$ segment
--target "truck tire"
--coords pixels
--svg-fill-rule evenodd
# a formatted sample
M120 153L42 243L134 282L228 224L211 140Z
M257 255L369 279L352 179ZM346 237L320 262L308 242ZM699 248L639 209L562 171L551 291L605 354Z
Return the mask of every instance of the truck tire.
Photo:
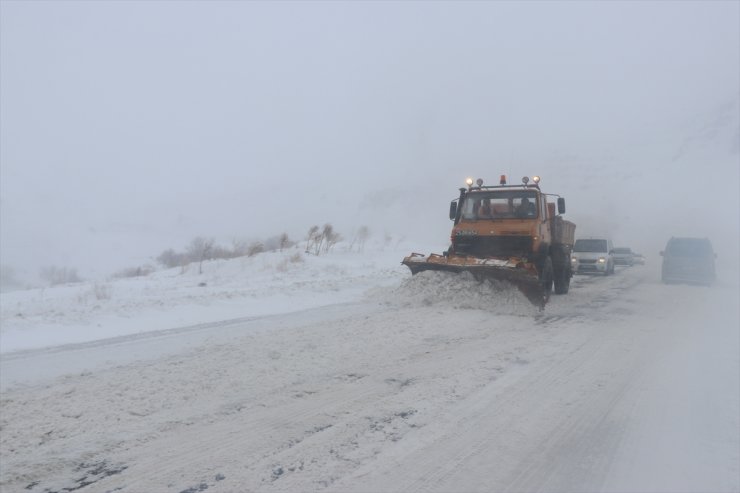
M548 256L545 260L540 276L540 280L542 285L543 293L543 303L547 303L549 301L553 287L553 266L551 258Z
M565 264L555 269L554 282L554 290L555 294L567 294L569 290L570 279L571 275L569 268Z

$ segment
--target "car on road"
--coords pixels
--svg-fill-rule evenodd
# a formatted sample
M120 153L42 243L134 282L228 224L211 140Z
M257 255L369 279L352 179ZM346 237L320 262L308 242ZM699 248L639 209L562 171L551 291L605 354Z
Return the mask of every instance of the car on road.
M623 265L630 266L634 265L634 255L631 249L626 247L617 247L613 249L613 253L614 261L615 265Z
M614 266L613 245L610 239L602 237L593 237L589 238L581 238L576 240L573 248L571 261L573 272L580 274L587 273L599 273L604 275L608 275L614 273Z
M663 258L662 263L661 276L663 283L672 283L681 282L695 284L711 285L716 280L715 261L716 255L708 238L681 237L672 237L668 241L664 250L659 253Z
M639 253L634 253L633 256L633 263L636 265L645 265L646 261L645 256Z

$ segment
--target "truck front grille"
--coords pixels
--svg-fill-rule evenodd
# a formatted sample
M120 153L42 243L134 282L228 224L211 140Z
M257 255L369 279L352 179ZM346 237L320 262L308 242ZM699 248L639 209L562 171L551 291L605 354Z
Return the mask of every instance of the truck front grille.
M489 257L531 257L533 240L530 236L515 236L497 236L493 237L479 236L458 236L455 240L454 250L456 254L469 255L482 258Z

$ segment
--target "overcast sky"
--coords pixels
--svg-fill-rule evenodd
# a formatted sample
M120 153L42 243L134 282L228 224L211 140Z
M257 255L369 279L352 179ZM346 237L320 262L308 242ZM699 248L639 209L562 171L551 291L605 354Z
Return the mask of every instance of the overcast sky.
M560 2L261 2L1 1L0 6L0 251L1 263L34 275L43 265L69 266L98 275L145 262L167 248L183 249L194 236L212 237L227 245L232 238L261 239L284 232L299 240L313 224L331 223L347 238L362 224L378 236L387 233L426 245L437 240L443 249L449 237L448 204L467 175L493 182L504 172L517 182L524 175L541 174L543 190L563 195L579 235L609 233L616 241L655 255L670 235L710 236L719 252L737 264L740 178L740 1Z

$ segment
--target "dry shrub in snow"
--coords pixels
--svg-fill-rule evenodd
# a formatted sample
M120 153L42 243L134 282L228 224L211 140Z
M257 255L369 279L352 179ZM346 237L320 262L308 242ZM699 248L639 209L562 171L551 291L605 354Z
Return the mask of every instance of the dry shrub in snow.
M248 243L244 240L238 239L234 238L236 239L232 239L232 253L234 257L239 257L246 256L248 249Z
M292 246L296 243L292 242L286 232L279 235L268 238L264 243L265 249L267 251L278 251L282 252L283 250Z
M207 259L230 259L236 256L233 251L227 248L218 245L214 245Z
M124 278L129 278L147 276L155 271L154 267L147 265L143 265L145 266L130 267L122 270L118 272L114 273L112 277L117 279Z
M322 233L324 240L324 252L327 253L331 250L336 243L342 240L341 236L338 232L334 231L332 224L325 224Z
M291 241L286 233L284 233L280 235L279 240L279 248L281 252L285 249L295 244Z
M276 270L280 272L288 272L290 264L294 264L303 262L304 260L300 253L295 253L289 257L284 259L276 266Z
M321 230L315 225L309 229L306 239L306 253L312 253L318 256L321 252L328 253L334 245L342 239L341 235L339 233L335 232L332 225L328 223L323 226Z
M98 301L110 300L112 296L112 289L109 284L96 283L90 288L80 292L77 296L77 302L80 304L86 304L91 299Z
M192 262L195 261L199 262L199 274L202 274L202 265L204 260L211 258L210 255L216 241L212 238L196 237L191 242L186 251L187 259Z
M370 229L366 226L361 226L357 231L350 242L349 249L351 252L356 245L359 253L364 251L364 249L366 240L370 237Z
M309 253L315 250L318 243L321 237L319 226L315 225L310 227L306 237L306 253Z
M155 259L167 268L182 267L191 262L198 262L201 267L204 260L221 259L229 259L241 256L247 255L248 248L246 243L238 240L234 240L232 248L223 247L215 244L214 239L207 239L203 237L195 237L186 248L185 253L177 252L171 248L164 251Z
M265 247L264 246L261 242L257 241L255 241L250 244L247 250L247 256L251 257L256 255L265 251Z
M156 259L159 263L168 268L179 267L185 272L189 263L196 261L199 265L199 273L202 273L202 265L204 260L223 259L229 259L246 256L251 257L267 251L283 250L296 244L290 240L286 232L280 235L272 237L265 241L256 240L249 242L239 239L233 239L231 247L224 247L216 244L213 238L195 237L186 248L184 252L177 252L171 248L162 252ZM337 235L330 237L337 241L341 238Z
M167 268L171 268L183 265L185 262L185 254L176 252L171 248L162 252L156 259L160 263Z

